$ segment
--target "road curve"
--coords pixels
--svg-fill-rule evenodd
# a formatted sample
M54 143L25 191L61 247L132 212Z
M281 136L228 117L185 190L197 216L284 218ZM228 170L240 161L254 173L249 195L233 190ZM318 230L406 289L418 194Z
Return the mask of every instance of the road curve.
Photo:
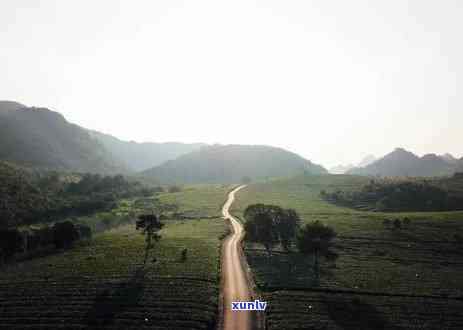
M247 311L231 311L231 301L250 301L251 296L251 292L249 288L247 278L243 269L240 257L240 243L244 234L243 226L230 214L229 210L235 199L235 194L246 185L242 185L230 192L227 200L223 207L222 212L224 218L229 219L233 230L232 234L228 236L223 245L222 252L222 260L223 298L223 329L227 330L236 329L244 330L251 329L251 314Z

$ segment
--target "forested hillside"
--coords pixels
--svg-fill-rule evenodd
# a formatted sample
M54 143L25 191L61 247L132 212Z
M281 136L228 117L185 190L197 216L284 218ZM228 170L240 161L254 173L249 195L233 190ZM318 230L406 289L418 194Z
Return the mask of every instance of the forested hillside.
M15 102L0 101L0 160L8 161L27 166L44 169L65 170L82 172L105 173L117 173L126 172L127 168L115 160L111 155L96 139L92 138L86 130L76 125L70 123L60 114L44 108L30 108Z
M47 173L41 173L19 168L6 162L0 162L0 227L13 227L26 224L57 220L67 217L91 214L94 212L108 210L114 207L118 198L149 194L151 190L137 182L128 182L122 175L112 176L103 176L96 174L78 174L51 172Z
M199 183L203 182L214 183L221 183L240 182L244 179L259 179L271 177L289 176L303 173L312 174L318 174L327 173L324 168L309 161L291 152L278 148L266 146L226 145L214 145L216 146L204 147L197 151L185 155L144 172L144 174L152 176L166 183Z
M324 199L334 203L362 210L393 212L428 211L450 211L463 210L463 173L457 173L451 177L427 179L421 178L386 178L380 179L376 178L356 189L348 190L322 191L320 196Z
M158 165L168 160L174 159L184 154L197 150L206 144L196 143L190 144L175 142L157 143L151 142L141 143L124 141L110 135L101 133L96 131L89 131L90 135L97 139L119 162L126 164L134 171L142 171Z

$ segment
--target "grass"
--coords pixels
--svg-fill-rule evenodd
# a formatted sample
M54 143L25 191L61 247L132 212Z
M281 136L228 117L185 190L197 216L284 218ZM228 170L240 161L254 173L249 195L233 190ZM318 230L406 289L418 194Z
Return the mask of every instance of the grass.
M188 216L209 217L220 217L222 205L226 201L228 192L230 191L233 186L229 185L209 184L199 184L195 185L184 186L182 192L174 193L163 193L159 195L159 198L162 203L173 204L177 204L180 212Z
M220 237L227 231L223 219L200 219L194 220L169 220L160 233L163 238L157 243L152 255L157 260L148 265L144 271L140 271L144 250L144 237L131 225L120 226L97 235L91 240L78 242L74 248L47 256L19 263L0 272L0 328L16 329L31 328L54 328L73 329L96 328L121 329L131 328L170 329L212 329L216 325L218 314ZM200 211L203 207L208 215L217 215L227 191L225 187L196 186L177 194L184 210ZM119 212L131 212L132 201L122 201ZM186 261L181 261L181 252L185 247L188 251ZM162 199L173 198L165 194Z
M296 253L287 254L279 251L269 260L260 246L247 244L245 251L249 263L255 275L256 282L270 303L270 308L267 313L270 329L294 329L317 321L312 311L306 311L309 303L321 299L315 290L358 292L363 301L387 324L404 327L403 318L410 314L409 321L443 309L445 305L450 305L445 322L456 322L452 314L460 304L453 299L445 298L463 298L463 247L453 242L453 234L463 231L463 212L403 213L392 213L365 212L337 206L322 200L319 195L321 190L339 189L344 190L354 189L366 182L367 178L343 175L330 176L309 176L278 180L267 183L252 184L238 193L233 213L242 216L246 206L255 203L266 203L296 209L304 222L319 220L335 228L338 234L335 246L339 256L335 263L322 263L320 286L315 287L311 267L311 260ZM328 299L322 313L329 323L320 323L315 329L323 329L325 324L328 329L349 328L348 324L336 324L335 316L327 314L327 305L336 306L337 297L347 302L356 295L350 294L337 295L324 293L324 300ZM383 225L383 219L411 218L410 227L394 230ZM436 311L430 306L426 312L414 297L404 301L392 295L404 295L427 296L423 299L433 307L436 300ZM423 329L432 329L434 323L425 317L419 323ZM400 322L394 319L397 309L401 310ZM302 303L284 303L283 298L290 302L299 299ZM381 306L391 300L390 310ZM351 329L363 329L362 325L356 324ZM377 296L367 296L363 293L373 293ZM413 325L409 323L407 329Z

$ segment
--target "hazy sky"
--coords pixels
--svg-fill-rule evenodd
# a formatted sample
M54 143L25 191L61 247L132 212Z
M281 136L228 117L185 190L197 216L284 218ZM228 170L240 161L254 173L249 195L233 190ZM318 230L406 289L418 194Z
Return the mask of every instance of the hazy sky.
M325 166L359 161L365 154L383 155L399 145L419 154L451 152L462 157L463 123L463 2L446 0L288 1L219 0L203 1L114 1L77 1L1 0L0 5L0 99L15 100L30 106L44 106L60 112L69 120L83 126L135 141L171 141L220 143L267 144L286 148Z

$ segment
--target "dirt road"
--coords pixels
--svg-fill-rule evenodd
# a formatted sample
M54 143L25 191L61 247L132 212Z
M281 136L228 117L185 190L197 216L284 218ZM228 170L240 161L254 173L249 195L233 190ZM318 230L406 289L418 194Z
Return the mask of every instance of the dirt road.
M235 193L246 186L240 186L229 193L227 202L223 206L222 212L225 219L229 219L233 229L233 233L228 237L224 243L222 253L222 267L223 289L224 304L223 309L224 314L223 325L223 329L227 330L236 329L244 330L251 329L251 312L247 311L231 311L231 301L247 301L251 300L251 295L247 279L240 260L240 250L241 252L240 242L244 234L243 226L228 212L235 198Z

